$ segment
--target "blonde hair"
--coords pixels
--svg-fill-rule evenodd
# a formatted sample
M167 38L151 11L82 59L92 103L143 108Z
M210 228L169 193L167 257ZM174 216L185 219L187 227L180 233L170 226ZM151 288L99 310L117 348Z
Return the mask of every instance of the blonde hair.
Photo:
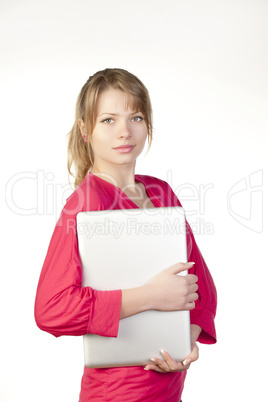
M74 184L75 188L82 182L92 168L94 161L94 154L91 144L90 137L94 128L96 120L96 104L100 93L109 88L118 89L129 95L132 108L143 113L145 122L148 130L148 144L150 149L152 138L152 110L151 103L148 91L142 82L134 75L125 70L117 68L113 69L108 68L98 72L91 76L82 88L78 97L76 105L75 121L71 130L68 134L69 138L68 143L68 173L75 178ZM88 140L86 143L82 137L79 125L80 119L84 122L86 129ZM75 175L70 171L73 164L75 169Z

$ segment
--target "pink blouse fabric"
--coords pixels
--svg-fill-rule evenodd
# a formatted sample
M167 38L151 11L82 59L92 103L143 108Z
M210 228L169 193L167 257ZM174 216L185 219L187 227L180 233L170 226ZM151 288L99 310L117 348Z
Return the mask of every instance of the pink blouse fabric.
M70 335L76 336L91 333L109 337L116 337L118 332L121 306L121 290L109 291L98 291L91 288L81 286L81 263L79 255L76 228L76 214L81 211L138 208L119 188L90 173L68 199L62 211L52 236L43 266L38 285L35 304L35 319L39 328L55 336ZM168 373L164 374L153 371L146 371L141 367L131 367L100 369L89 369L85 367L81 385L79 402L94 401L111 401L120 402L126 399L130 402L143 401L161 401L178 402L181 398L186 372ZM199 296L195 309L190 312L191 323L198 325L203 329L197 341L208 344L216 343L216 336L214 322L217 298L214 282L196 243L190 227L187 223L187 237L188 261L194 261L195 265L189 272L198 275ZM135 175L135 180L142 183L145 187L147 193L155 207L174 206L182 206L170 186L166 182L151 176Z

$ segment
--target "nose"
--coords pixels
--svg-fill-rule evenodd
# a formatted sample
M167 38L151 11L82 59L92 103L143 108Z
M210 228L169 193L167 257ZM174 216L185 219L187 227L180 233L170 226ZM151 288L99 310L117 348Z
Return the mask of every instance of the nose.
M119 125L118 136L120 138L127 138L131 137L131 128L129 126L128 122L121 122L120 127Z

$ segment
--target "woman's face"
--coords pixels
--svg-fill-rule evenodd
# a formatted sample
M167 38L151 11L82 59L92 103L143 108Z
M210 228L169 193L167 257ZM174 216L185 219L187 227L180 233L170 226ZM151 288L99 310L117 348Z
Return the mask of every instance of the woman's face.
M94 154L94 163L93 168L102 171L107 171L111 168L115 169L115 166L126 165L131 168L135 168L135 162L137 158L143 150L148 133L147 126L144 119L144 115L138 110L133 110L129 105L129 96L122 91L109 88L99 95L96 107L96 123L91 136L91 143Z

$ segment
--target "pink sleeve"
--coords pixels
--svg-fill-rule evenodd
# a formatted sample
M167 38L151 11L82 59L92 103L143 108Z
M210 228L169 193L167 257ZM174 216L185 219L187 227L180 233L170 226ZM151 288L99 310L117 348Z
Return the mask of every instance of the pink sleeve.
M199 342L208 344L212 344L216 342L216 334L214 321L216 313L217 295L214 282L202 255L197 245L190 227L187 222L187 237L188 259L189 262L195 262L194 267L188 272L197 275L198 279L198 289L199 299L195 302L196 306L190 313L191 324L199 325L202 329L198 339Z
M121 290L109 291L98 291L91 288L81 286L81 264L78 249L78 245L76 233L76 215L65 214L64 209L58 221L51 239L40 277L35 302L35 316L36 322L39 328L52 334L57 337L63 335L83 335L87 333L92 333L104 336L113 337L117 337L120 316L121 304Z

